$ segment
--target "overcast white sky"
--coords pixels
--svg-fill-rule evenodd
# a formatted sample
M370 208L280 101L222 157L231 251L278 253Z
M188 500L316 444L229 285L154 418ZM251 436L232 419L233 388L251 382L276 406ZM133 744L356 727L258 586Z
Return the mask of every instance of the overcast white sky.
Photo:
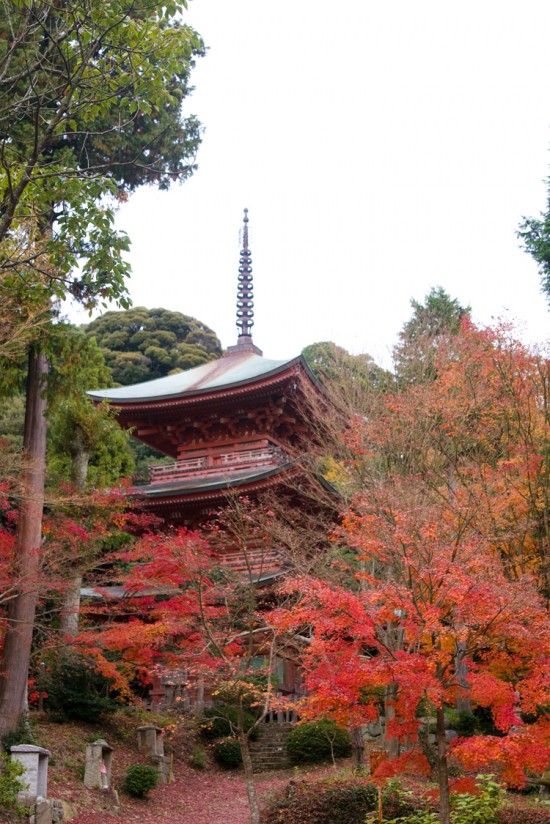
M215 329L225 347L235 342L235 298L242 208L248 206L254 271L256 324L253 338L269 357L291 357L313 341L330 339L354 352L368 352L385 364L401 326L410 315L410 297L422 300L431 287L440 285L473 310L474 319L486 324L501 316L518 319L526 338L541 341L548 337L550 319L534 262L519 248L515 233L523 215L537 215L545 206L550 160L550 3L546 0L336 0L191 0L187 19L202 35L209 49L194 71L195 92L186 107L204 123L205 133L194 178L169 192L142 189L120 210L118 223L131 234L133 275L130 286L134 305L161 306L193 315Z

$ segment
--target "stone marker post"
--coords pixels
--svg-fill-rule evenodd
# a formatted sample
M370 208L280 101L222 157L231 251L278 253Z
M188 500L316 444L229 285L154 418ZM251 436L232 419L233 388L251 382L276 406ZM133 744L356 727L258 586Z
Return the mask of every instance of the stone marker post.
M137 728L138 736L138 751L146 753L149 756L164 756L164 741L161 728L154 725L145 725Z
M159 774L159 782L162 784L167 784L175 781L172 769L172 757L164 755L164 739L162 733L162 729L154 725L144 725L137 728L138 736L138 751L146 753L156 766Z
M10 748L11 756L23 765L25 771L21 777L21 780L28 785L28 789L19 794L22 798L24 796L26 800L30 799L34 800L38 797L45 799L47 795L48 769L48 760L50 752L43 748L32 745L15 745Z
M111 786L111 779L113 748L103 739L99 739L86 746L86 756L84 782L85 786L90 789L99 789L108 790Z

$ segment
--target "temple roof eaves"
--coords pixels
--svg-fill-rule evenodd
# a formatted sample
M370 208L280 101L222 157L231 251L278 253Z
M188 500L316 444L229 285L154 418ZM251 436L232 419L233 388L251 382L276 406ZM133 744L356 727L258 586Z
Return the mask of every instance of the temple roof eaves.
M191 369L149 381L122 387L90 391L86 393L96 402L106 401L118 405L122 405L167 400L176 400L180 398L205 397L220 391L235 389L253 383L257 383L289 370L299 364L311 380L316 381L305 361L301 355L289 360L276 360L262 357L251 352L229 354L220 359L206 363Z

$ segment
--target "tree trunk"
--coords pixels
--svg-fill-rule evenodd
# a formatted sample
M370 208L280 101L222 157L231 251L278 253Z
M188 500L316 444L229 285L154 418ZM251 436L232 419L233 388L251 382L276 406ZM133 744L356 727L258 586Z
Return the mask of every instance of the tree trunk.
M204 711L205 703L205 686L203 678L199 678L197 682L196 699L195 709L198 713L202 713Z
M64 595L60 617L60 631L69 639L75 638L78 632L82 579L82 575L78 574L72 577L67 585L67 589ZM84 492L86 485L90 453L82 449L73 455L71 470L73 484L78 491Z
M465 650L465 646L462 642L457 645L457 651L455 657L455 677L458 684L462 689L457 695L456 704L457 712L471 713L472 709L471 701L469 697L469 685L467 680L468 668L464 658Z
M249 738L245 729L244 709L241 700L237 705L237 717L238 737L241 753L250 813L250 820L251 824L260 824L260 814L253 771L253 767L249 745Z
M25 423L23 447L23 467L21 481L21 498L15 545L14 578L17 594L8 607L8 622L0 671L0 737L17 729L26 703L27 684L37 598L41 555L41 536L44 496L46 444L46 400L44 391L47 371L47 360L37 347L32 347L29 354Z
M243 732L239 732L239 740L243 764L245 782L249 804L250 814L250 820L251 824L260 824L260 814L253 771L253 766L250 753L248 736Z
M67 583L63 598L60 617L60 631L67 641L76 637L78 633L82 579L82 575L79 574L71 578Z
M448 774L447 753L448 747L445 734L445 722L444 707L442 706L436 710L436 728L437 760L438 776L440 795L440 818L441 824L450 824L450 808L449 789Z
M399 742L398 738L388 737L388 728L390 724L396 717L395 704L397 697L397 683L392 683L387 686L385 692L384 710L385 714L385 741L384 745L390 759L398 757L399 753Z
M363 726L355 726L352 730L352 744L355 767L360 769L364 764L364 753L365 747L364 743L363 730Z

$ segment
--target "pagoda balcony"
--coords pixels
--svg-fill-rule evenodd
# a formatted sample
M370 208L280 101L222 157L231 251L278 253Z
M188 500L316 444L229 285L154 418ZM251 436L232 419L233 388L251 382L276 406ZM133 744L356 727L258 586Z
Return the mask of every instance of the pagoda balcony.
M149 476L150 484L163 484L180 481L219 476L221 478L228 474L237 471L256 471L264 469L275 468L287 462L289 459L282 449L270 443L269 445L256 448L252 448L222 452L211 452L182 459L169 464L155 465L149 467Z
M280 573L285 566L282 553L277 548L261 548L259 549L250 549L246 553L240 552L227 552L220 554L219 559L220 564L231 569L238 577L245 578L249 576L255 579Z

